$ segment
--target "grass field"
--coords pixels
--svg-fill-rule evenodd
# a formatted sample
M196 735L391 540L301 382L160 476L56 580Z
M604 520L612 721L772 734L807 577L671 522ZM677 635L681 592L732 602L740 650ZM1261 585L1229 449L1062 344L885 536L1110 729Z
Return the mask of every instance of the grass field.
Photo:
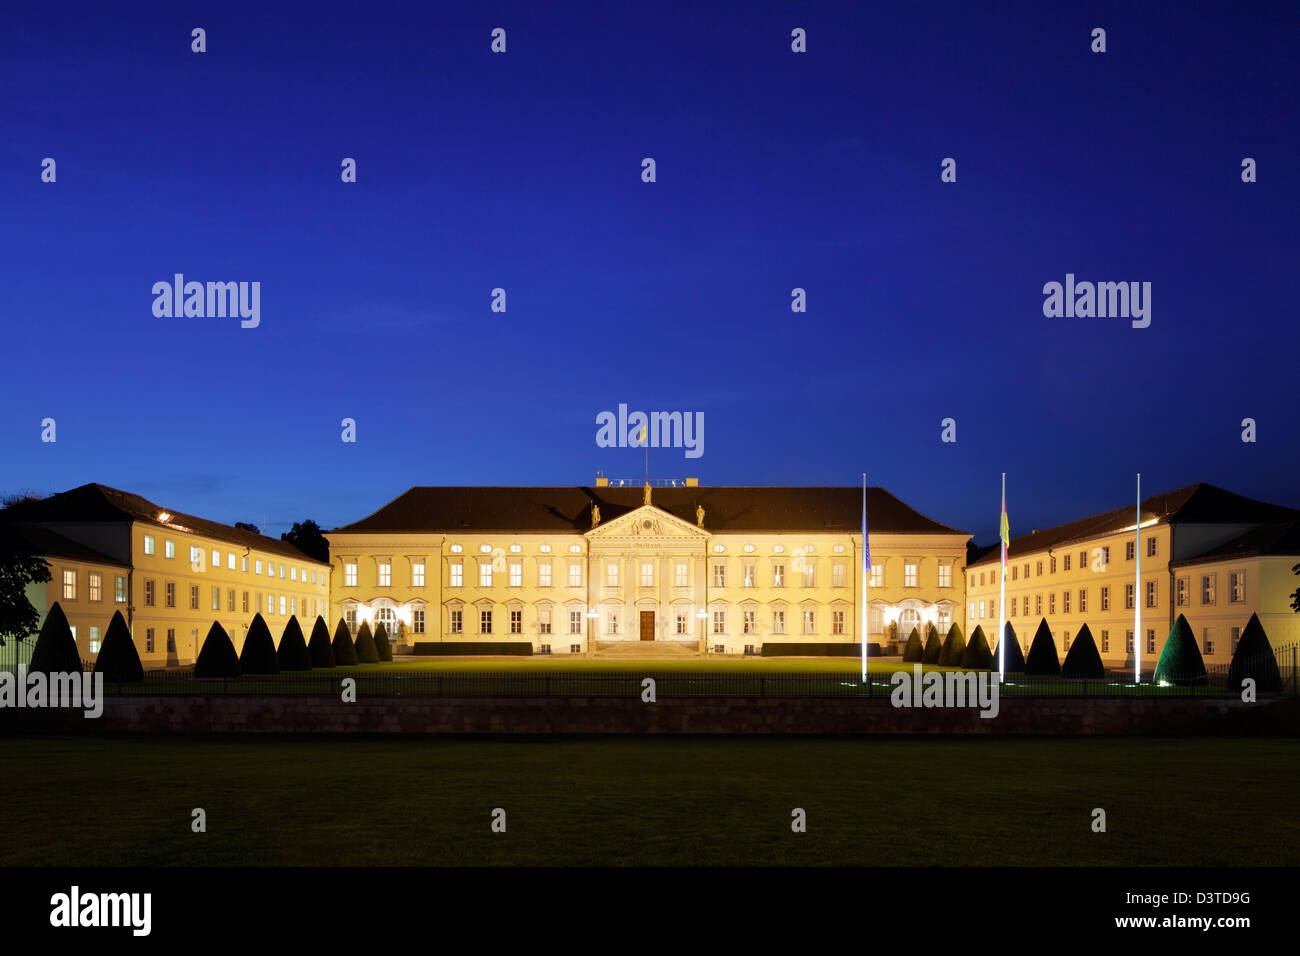
M3 865L821 865L1300 865L1300 741L1284 739L731 738L349 739L0 736L0 801L9 825L0 852ZM507 810L507 833L490 833L489 816L495 806ZM208 833L190 833L191 809L206 809ZM1091 813L1097 806L1107 811L1108 832L1090 832ZM808 832L791 833L791 809L807 811Z

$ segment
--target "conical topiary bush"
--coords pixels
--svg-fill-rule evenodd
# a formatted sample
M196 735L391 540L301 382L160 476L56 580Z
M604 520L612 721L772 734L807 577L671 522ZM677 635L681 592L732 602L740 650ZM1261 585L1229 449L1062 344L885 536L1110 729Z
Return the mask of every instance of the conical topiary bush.
M981 626L977 625L972 634L971 640L965 647L960 664L964 670L984 670L993 668L992 654Z
M194 666L194 678L232 678L241 676L240 662L232 641L225 630L218 622L214 622L208 632Z
M51 607L41 628L27 668L28 673L61 674L82 673L82 665L78 648L65 614L57 600Z
M328 628L322 617L318 616L315 621L308 645L309 657L314 668L332 668L334 664L333 650L331 646Z
M387 633L385 625L381 622L378 626L374 635L374 641L379 661L384 662L391 662L393 659L392 648Z
M1254 679L1256 691L1281 692L1282 680L1274 652L1256 613L1252 615L1240 637L1228 670L1227 687L1240 692L1244 678Z
M1072 643L1061 668L1061 676L1072 678L1101 678L1105 676L1105 670L1097 647L1090 630L1085 622Z
M905 648L902 660L906 663L918 663L922 662L924 649L919 632L915 626L911 632Z
M935 627L931 625L928 631L927 639L923 653L922 660L923 664L935 665L939 662L942 652L943 643Z
M120 611L115 611L108 628L95 663L95 673L103 674L106 682L141 682L144 676L142 664L129 629Z
M254 618L244 642L239 658L241 672L245 675L256 674L275 674L279 672L279 665L274 642L268 627L259 612Z
M332 646L332 650L336 666L352 666L358 663L357 655L350 631L345 621L340 619L335 630Z
M372 634L367 623L363 622L359 629L355 643L356 661L361 664L379 663L378 651Z
M1029 675L1052 676L1060 676L1060 663L1055 643L1045 618L1043 617L1032 641L1025 665L1025 673Z
M964 637L958 624L954 622L951 626L942 648L938 663L942 666L960 666L966 645Z
M1184 616L1180 614L1171 630L1162 650L1154 674L1155 683L1168 683L1182 686L1203 685L1209 683L1201 653L1191 629Z
M1002 659L1002 665L1006 673L1022 673L1025 669L1025 658L1017 639L1016 633L1012 625L1009 621L1005 623L1003 640L1005 644L1005 651L1000 647L993 650L993 668L997 669L999 665L1000 655L1005 655Z
M301 628L295 616L291 616L282 635L277 652L277 660L280 671L306 671L312 669L312 664Z

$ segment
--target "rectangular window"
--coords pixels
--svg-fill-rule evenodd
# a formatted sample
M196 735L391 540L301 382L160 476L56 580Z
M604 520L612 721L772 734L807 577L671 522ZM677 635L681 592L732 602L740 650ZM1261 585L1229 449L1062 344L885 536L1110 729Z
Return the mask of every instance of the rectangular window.
M577 635L582 633L582 612L578 610L571 610L569 613L569 635Z
M165 607L170 608L176 607L176 584L173 582L166 582L164 593Z
M675 565L675 587L685 587L689 586L689 567L687 563L682 562Z
M1154 557L1157 552L1157 540L1154 536L1147 538L1147 557Z
M883 564L872 564L870 567L870 588L879 588L884 586L883 569ZM949 567L949 573L951 576L951 567Z
M1149 609L1157 607L1157 581L1151 580L1145 584L1145 606Z
M1086 614L1088 609L1087 589L1080 587L1078 595L1078 610L1080 614Z
M241 599L241 612L246 614L249 610L249 592L245 590L242 592Z
M1156 638L1154 629L1147 629L1147 654L1154 654L1155 650L1155 642Z
M742 587L747 588L753 588L757 586L756 577L756 565L752 562L745 562L742 566ZM843 573L844 569L841 565L837 565L840 582L838 586L843 586Z
M227 557L227 569L233 571L235 570L236 564L236 556L234 552L228 552Z
M1213 654L1214 650L1213 635L1213 629L1208 627L1203 629L1203 654L1208 656Z
M713 634L718 635L726 634L726 612L723 610L715 610L713 613Z
M985 609L986 605L984 600L980 600L978 603L978 619L983 619L985 616Z
M297 573L297 568L290 566L290 580L295 582L298 580Z
M144 583L144 603L146 607L151 607L155 606L155 582L152 580L146 580Z
M1201 583L1202 591L1202 605L1209 605L1215 603L1215 574L1203 575Z
M344 586L349 587L356 587L358 578L357 575L357 566L356 562L344 562ZM260 564L262 562L258 561L258 569L257 573L261 574Z
M463 563L458 560L450 562L449 567L449 587L459 587L463 586Z
M904 587L914 588L918 586L918 565L916 561L905 561L904 566Z
M1125 653L1130 654L1134 653L1134 636L1132 630L1125 630Z
M155 632L153 628L147 628L145 635L146 651L150 654L155 653Z
M1049 558L1049 574L1055 574L1057 570L1057 561L1054 555Z
M229 589L227 593L227 609L229 613L234 613L236 609L236 593L234 589Z
M1043 562L1040 560L1036 562L1036 576L1041 577L1043 573Z
M211 566L212 570L219 570L221 566L220 550L215 549L211 549Z
M1069 614L1071 610L1071 593L1068 589L1062 592L1062 614Z
M721 562L715 562L712 567L713 588L726 588L726 577L725 564Z
M176 649L175 630L172 628L168 628L166 634L166 648L168 653L172 654L176 654Z
M1069 651L1070 644L1070 640L1069 631L1065 630L1063 633L1063 650L1067 652Z
M508 573L509 587L522 587L522 561L514 561L509 564Z
M412 587L421 588L425 587L425 563L421 561L412 563Z
M783 562L773 563L773 587L779 588L784 587L785 573L785 566Z
M384 561L378 563L378 586L383 587L391 587L391 562Z
M1134 560L1135 552L1135 542L1131 540L1125 543L1125 559L1129 561Z
M805 557L803 561L802 578L802 586L805 588L811 588L815 586L815 559Z
M1185 577L1176 579L1176 597L1175 602L1177 607L1184 607L1188 605L1189 579Z
M275 606L274 601L275 599L273 594L268 594L267 597L266 614L270 615L274 614L274 610Z
M1079 551L1079 559L1078 566L1081 571L1087 567L1087 551Z
M1233 603L1241 603L1245 601L1245 572L1233 572L1229 574L1230 594L1229 600Z
M218 586L211 589L211 610L220 612L221 607L221 590Z
M547 607L541 607L538 611L538 625L540 634L548 635L552 633L551 626L551 610Z
M280 595L279 600L279 613L282 617L286 614L286 595Z
M198 585L192 585L190 589L190 610L198 610L200 606L200 589Z
M552 584L552 566L550 560L540 561L538 567L539 580L538 582L540 587L550 587Z
M576 561L571 561L568 566L568 586L571 588L578 588L582 587L582 565Z
M260 576L263 572L263 563L261 559L255 559L255 574ZM345 577L346 575L347 565L345 565Z
M425 634L425 611L421 609L415 609L412 615L412 625L413 633L418 634Z
M510 634L522 634L522 610L511 610L509 613Z
M169 539L165 539L164 546L164 555L166 559L175 559L175 542Z
M1063 557L1063 570L1067 572L1071 571L1071 566L1072 554L1066 553Z
M1054 592L1049 595L1049 615L1056 615L1056 596Z
M609 560L606 565L606 587L617 587L619 583L619 565L617 560Z
M684 635L688 633L688 615L682 611L675 614L675 633L679 635Z
M840 610L832 611L832 634L841 635L845 634L844 627L845 623L844 616L844 611Z
M1241 628L1237 627L1231 627L1231 651L1235 656L1240 638Z
M493 571L491 561L486 559L480 560L479 567L479 587L491 587L492 583Z
M286 576L286 567L284 564L280 564L279 569L279 578L283 580Z
M950 588L952 585L952 565L942 561L938 566L938 586L941 588Z
M654 583L654 566L652 562L643 562L640 567L640 586L645 587L652 587Z
M1040 593L1035 595L1035 616L1042 616L1042 595Z
M297 597L289 597L289 609L288 613L292 616L297 616Z
M1110 590L1109 586L1102 586L1100 590L1100 603L1101 611L1105 612L1109 611L1110 605Z
M1101 630L1101 653L1109 653L1110 647L1109 631L1106 629Z
M153 535L145 535L143 540L144 554L151 556L155 554L155 540Z
M248 557L245 556L240 558L240 568L241 572L246 573L248 572Z
M785 634L785 614L784 610L775 610L773 613L773 633L780 635Z
M1010 577L1012 581L1018 580L1018 566L1012 565L1010 568Z
M64 569L62 572L62 590L63 600L68 601L75 600L77 591L77 574L75 570L71 569Z
M102 602L102 574L95 572L88 572L88 600L92 602Z
M463 610L452 610L450 613L450 625L449 632L455 634L459 634L463 633Z
M756 633L756 612L751 610L746 610L742 612L742 633L747 635Z
M802 614L803 626L803 634L816 634L815 623L815 612L812 610L804 610Z
M355 609L349 609L344 611L344 620L350 632L355 634L357 630L357 615ZM257 595L257 603L259 607L261 603L261 595L259 591ZM452 612L457 614L460 612Z
M1130 610L1134 609L1134 585L1130 583L1125 585L1125 593L1124 606L1126 610Z
M1102 553L1102 568L1103 570L1109 566L1110 562L1110 546L1105 546L1101 549Z
M126 603L126 576L122 575L115 575L115 603Z
M1023 608L1022 615L1027 616L1029 613L1029 596L1025 595L1022 600L1022 604Z
M480 634L492 634L492 610L480 610Z
M607 630L609 634L614 635L618 634L618 626L619 622L617 613L612 611L607 613Z

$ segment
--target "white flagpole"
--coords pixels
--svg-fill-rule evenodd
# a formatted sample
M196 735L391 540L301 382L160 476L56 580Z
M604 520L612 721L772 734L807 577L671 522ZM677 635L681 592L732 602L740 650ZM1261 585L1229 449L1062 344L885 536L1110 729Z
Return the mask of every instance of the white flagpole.
M864 685L867 680L867 648L869 633L867 614L867 590L869 585L870 573L868 534L866 518L866 497L867 491L866 476L863 472L862 523L862 550L863 556L862 581L861 622L860 632L861 636L861 680Z
M1005 512L1005 495L1006 475L1002 472L1002 511L999 517L999 541L1001 553L998 646L998 654L999 682L1005 681L1006 597L1006 575L1007 545L1003 539L1002 522L1002 516Z
M1140 473L1137 473L1137 487L1135 543L1135 573L1134 596L1135 621L1134 638L1135 668L1135 683L1141 684L1141 643L1142 639L1141 624L1141 608L1142 602L1140 568L1141 554L1141 506Z

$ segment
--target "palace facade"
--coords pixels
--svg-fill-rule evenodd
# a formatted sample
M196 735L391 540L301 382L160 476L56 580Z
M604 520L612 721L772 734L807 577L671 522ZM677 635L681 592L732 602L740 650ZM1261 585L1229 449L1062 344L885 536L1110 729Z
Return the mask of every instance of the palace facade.
M1179 613L1187 617L1207 665L1228 664L1251 614L1257 612L1274 649L1300 641L1300 617L1289 607L1290 595L1300 582L1290 571L1300 558L1300 511L1247 498L1204 483L1145 498L1141 505L1140 583L1137 508L1131 505L1013 538L1008 548L1007 615L1025 652L1041 620L1047 619L1062 660L1079 628L1086 622L1107 666L1133 666L1135 601L1141 604L1141 658L1149 674ZM996 545L973 556L967 569L966 633L979 624L992 641L998 630L1000 550Z
M353 627L382 624L403 643L527 641L541 653L584 654L630 642L673 644L693 653L758 653L765 642L799 643L854 642L861 640L862 552L860 487L705 487L689 479L676 487L614 487L599 479L594 487L415 487L366 518L327 533L333 567L332 618L341 616ZM884 644L930 622L944 630L962 610L967 533L929 519L880 487L868 490L871 568L868 591L867 638Z

